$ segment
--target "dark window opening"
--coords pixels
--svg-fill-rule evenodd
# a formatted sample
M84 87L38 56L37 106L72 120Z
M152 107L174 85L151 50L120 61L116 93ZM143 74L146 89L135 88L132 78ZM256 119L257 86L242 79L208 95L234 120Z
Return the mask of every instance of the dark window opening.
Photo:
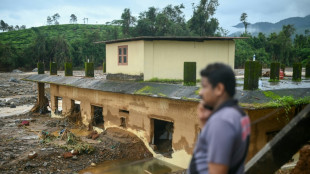
M128 110L124 110L120 109L119 112L121 113L125 113L129 114L129 111Z
M162 154L167 157L171 157L172 151L173 153L172 146L172 138L174 126L173 127L173 122L163 121L164 120L152 119L154 131L153 129L153 143L156 147L154 150L154 151Z
M93 106L92 107L93 121L93 125L96 126L102 126L104 123L103 111L103 107Z
M273 137L280 131L270 131L272 132L268 132L266 133L267 141L268 142L273 139Z
M55 114L59 115L62 114L62 97L55 96L55 106L56 110L55 108Z
M75 100L71 100L72 103L73 101L73 106L72 109L73 107L73 112L77 113L80 112L80 101Z
M120 125L121 127L126 128L126 118L122 117L120 119L121 124Z
M81 117L80 106L80 101L75 100L71 100L71 113L69 117L70 121L75 122L81 121Z

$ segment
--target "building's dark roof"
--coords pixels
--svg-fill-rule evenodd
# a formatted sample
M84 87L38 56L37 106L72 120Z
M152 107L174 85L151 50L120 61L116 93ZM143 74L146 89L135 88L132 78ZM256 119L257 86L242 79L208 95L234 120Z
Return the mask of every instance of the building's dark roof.
M178 100L190 101L199 102L200 98L198 95L199 87L193 86L184 86L180 84L171 84L148 82L119 81L106 80L102 80L93 78L81 77L68 77L54 75L52 76L44 74L40 74L36 75L32 75L22 80L37 82L60 85L68 86L86 89L96 90L100 91L118 93L134 95L140 95ZM235 98L238 99L244 108L256 108L272 106L273 105L261 105L272 101L274 100L266 96L262 90L249 91L245 91L237 91ZM271 90L275 95L282 96L292 96L295 100L302 98L309 97L306 99L309 99L308 103L310 103L310 88L292 88L288 89Z
M128 38L113 40L105 41L93 42L96 43L106 43L106 44L122 42L132 41L143 40L151 41L156 40L164 40L181 41L192 41L201 42L207 40L226 40L241 39L245 39L248 37L202 37L184 36L142 36L138 37Z

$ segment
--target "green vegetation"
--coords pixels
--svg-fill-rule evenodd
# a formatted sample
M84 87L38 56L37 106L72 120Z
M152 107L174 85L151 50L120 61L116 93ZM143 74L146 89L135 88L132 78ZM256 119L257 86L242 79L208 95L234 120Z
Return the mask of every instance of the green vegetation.
M305 66L310 60L310 35L309 30L305 30L305 34L298 34L294 35L296 29L291 25L283 25L282 30L278 33L272 33L268 35L262 34L264 33L259 33L258 36L253 36L247 32L240 35L248 38L249 39L239 39L235 40L236 45L235 60L235 68L243 68L246 61L251 60L254 54L256 55L256 60L262 63L265 68L269 67L270 63L275 61L281 63L281 68L287 66L292 66L295 60L302 62ZM291 39L294 37L294 40Z
M85 62L85 76L88 77L94 77L94 63L90 62L91 63Z
M244 85L244 90L253 90L258 89L258 84L259 74L261 71L260 67L261 67L259 62L255 61L247 61L245 65Z
M134 92L134 94L145 95L157 95L163 97L168 97L165 94L161 93L161 89L159 88L157 88L149 86L144 86L144 87Z
M71 62L66 62L65 65L65 76L72 76L73 75L72 64Z
M302 98L298 98L296 99L291 96L284 96L282 97L276 94L271 91L263 91L263 94L267 97L271 99L271 101L264 103L255 103L251 104L245 103L240 103L240 106L244 107L257 109L262 108L280 108L280 107L284 108L286 113L286 117L288 116L288 112L292 109L292 106L296 106L300 105L309 104L310 102L310 96L307 96Z
M50 75L57 75L57 63L55 62L50 62Z
M280 67L280 63L278 62L273 62L271 63L270 72L270 81L279 81L279 75Z
M298 82L302 81L301 80L302 66L302 64L300 63L294 63L293 66L293 76L292 80Z
M183 77L184 81L184 85L189 86L195 86L196 84L196 62L184 62Z

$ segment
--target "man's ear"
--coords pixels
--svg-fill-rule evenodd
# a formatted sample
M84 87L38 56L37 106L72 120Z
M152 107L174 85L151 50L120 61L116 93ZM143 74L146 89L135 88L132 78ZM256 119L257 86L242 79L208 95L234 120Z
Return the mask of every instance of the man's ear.
M218 83L215 88L215 94L218 96L220 96L224 94L225 92L225 87L223 83Z

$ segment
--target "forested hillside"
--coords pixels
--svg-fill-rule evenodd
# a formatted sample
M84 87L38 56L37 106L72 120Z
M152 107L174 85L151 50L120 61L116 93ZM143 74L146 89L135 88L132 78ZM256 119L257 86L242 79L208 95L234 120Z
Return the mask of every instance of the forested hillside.
M88 60L94 62L96 67L101 66L105 59L105 44L96 44L93 42L124 38L142 36L227 36L228 31L220 27L218 20L213 16L216 10L219 5L217 0L209 1L201 0L199 4L193 6L193 16L187 21L183 12L184 7L182 4L174 6L169 5L161 9L151 7L135 16L132 15L130 9L125 8L119 19L114 20L101 25L75 24L68 24L60 25L54 16L59 16L58 12L52 17L47 16L47 26L36 27L14 31L10 30L0 33L0 71L8 71L17 68L22 68L30 70L36 67L36 62L44 62L47 69L51 61L58 62L59 69L63 69L63 62L72 62L74 68L83 68L84 62ZM273 32L269 34L260 33L256 36L246 30L238 36L248 37L248 39L239 39L235 40L236 44L235 61L235 68L242 68L246 60L252 59L253 55L256 54L256 60L260 61L266 68L272 61L277 61L290 67L294 62L301 62L304 64L310 62L310 28L305 28L300 34L295 34L301 29L288 24L283 20L276 25L281 25L281 30L278 32ZM242 13L240 21L246 26L247 13ZM2 19L1 25L6 26ZM293 22L295 17L288 20Z

